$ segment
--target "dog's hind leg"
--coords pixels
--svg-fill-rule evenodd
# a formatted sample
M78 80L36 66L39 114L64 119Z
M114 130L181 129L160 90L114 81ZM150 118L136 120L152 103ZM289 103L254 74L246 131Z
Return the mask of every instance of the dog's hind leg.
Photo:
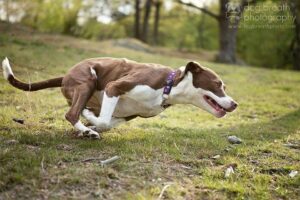
M80 120L80 115L85 107L87 102L91 96L95 88L96 87L92 84L94 83L89 83L82 84L78 86L74 89L74 92L72 98L72 104L69 111L67 113L65 117L77 130L79 130L81 135L86 136L97 139L100 138L99 134L91 129L82 124Z

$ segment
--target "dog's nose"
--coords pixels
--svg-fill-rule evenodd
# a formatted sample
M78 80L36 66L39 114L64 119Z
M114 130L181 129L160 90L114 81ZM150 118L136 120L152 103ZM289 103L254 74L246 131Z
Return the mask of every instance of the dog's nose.
M233 102L232 100L231 105L232 110L236 109L238 106L238 105L234 100Z

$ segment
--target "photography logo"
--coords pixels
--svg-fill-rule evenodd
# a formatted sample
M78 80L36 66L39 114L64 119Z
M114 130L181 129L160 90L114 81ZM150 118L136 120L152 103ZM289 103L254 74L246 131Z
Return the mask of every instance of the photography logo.
M230 19L231 22L235 22L240 20L241 16L242 9L240 3L236 2L230 2L225 5L226 7L226 17Z

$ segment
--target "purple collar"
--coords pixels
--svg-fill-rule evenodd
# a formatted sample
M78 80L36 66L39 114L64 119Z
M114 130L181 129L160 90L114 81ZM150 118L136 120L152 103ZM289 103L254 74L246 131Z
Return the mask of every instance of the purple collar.
M163 99L162 106L164 107L166 106L165 102L169 97L170 92L171 94L171 90L173 86L175 77L176 77L176 72L174 71L170 73L169 73L167 78L166 80L166 84L163 91Z

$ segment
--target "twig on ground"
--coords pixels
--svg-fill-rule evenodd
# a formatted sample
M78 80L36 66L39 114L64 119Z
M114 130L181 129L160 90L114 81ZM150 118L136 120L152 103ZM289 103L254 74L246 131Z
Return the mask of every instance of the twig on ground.
M114 156L114 157L101 161L100 162L101 166L103 166L107 164L111 163L119 159L121 157L117 156Z
M173 184L171 183L166 185L165 185L161 191L161 192L158 198L157 199L157 200L161 200L163 196L165 191L167 191L165 190Z
M234 170L232 166L228 167L225 171L225 178L227 178L232 174L234 173Z
M22 124L24 124L24 120L23 119L13 118L12 120L17 123Z
M283 144L283 146L288 147L294 149L300 149L300 145L289 143L285 144Z
M82 162L88 162L98 160L102 160L99 158L88 158L81 161Z
M177 150L180 151L180 150L177 145L175 141L174 144L174 145Z
M111 163L121 158L118 156L114 156L110 158L105 160L101 160L101 158L88 158L78 162L87 162L96 161L100 161L101 166L103 166Z
M41 162L41 168L43 174L45 172L44 165L44 157L43 155Z
M298 174L298 171L292 170L289 174L290 177L293 178Z

